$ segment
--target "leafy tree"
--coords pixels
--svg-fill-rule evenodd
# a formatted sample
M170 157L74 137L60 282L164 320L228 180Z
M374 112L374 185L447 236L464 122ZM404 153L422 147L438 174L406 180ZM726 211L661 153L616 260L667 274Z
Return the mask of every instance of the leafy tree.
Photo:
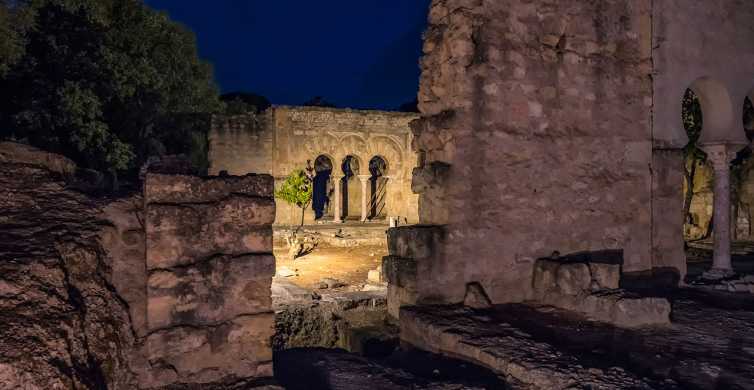
M323 107L332 108L336 108L336 105L324 99L324 98L320 96L316 96L314 97L303 104L305 106Z
M701 134L703 121L700 101L696 95L691 89L687 89L682 102L682 119L689 141L684 150L684 173L686 184L686 190L683 207L684 207L684 216L686 223L692 223L690 209L694 193L694 179L698 165L706 161L706 154L696 144Z
M313 170L310 166L310 163L307 163L307 170L295 170L288 175L286 179L275 193L275 197L283 200L290 204L297 206L301 209L301 222L299 228L303 226L305 211L311 202L313 193L313 185L312 174ZM297 227L296 232L299 231Z
M404 103L399 106L397 110L401 112L407 112L418 113L420 112L418 106L418 99L414 99L414 100Z
M6 20L27 20L25 27L11 29L12 34L0 38L0 54L11 53L0 62L0 137L20 139L39 147L67 155L83 166L109 172L135 172L140 164L155 152L188 153L205 148L207 121L201 114L219 111L223 109L209 64L199 61L193 34L181 25L171 21L167 15L150 9L138 0L0 0L0 32L8 31Z
M232 115L248 113L249 112L259 113L265 110L271 106L270 102L266 97L252 93L237 92L233 92L222 95L220 98L226 105L226 114Z

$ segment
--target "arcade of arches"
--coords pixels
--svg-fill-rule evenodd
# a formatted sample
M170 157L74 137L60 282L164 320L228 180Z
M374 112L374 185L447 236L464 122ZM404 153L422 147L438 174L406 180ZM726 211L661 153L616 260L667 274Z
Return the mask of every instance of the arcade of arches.
M231 174L271 173L279 184L293 170L313 166L315 173L312 207L305 213L305 223L356 221L365 222L386 220L390 216L404 223L418 222L418 196L411 192L411 173L417 162L417 154L411 150L412 135L408 123L418 118L418 114L314 107L298 107L276 106L257 116L252 114L227 117L215 116L209 138L209 173L214 175L224 170ZM278 201L275 225L297 225L300 218L299 209Z

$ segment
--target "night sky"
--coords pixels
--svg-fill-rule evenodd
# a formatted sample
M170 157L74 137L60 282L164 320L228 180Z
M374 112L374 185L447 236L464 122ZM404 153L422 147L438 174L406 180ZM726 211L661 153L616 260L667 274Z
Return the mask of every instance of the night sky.
M168 12L171 18L188 26L196 34L200 56L214 64L216 79L223 93L238 91L257 93L267 97L274 104L300 105L314 96L321 96L340 107L393 109L416 98L419 73L418 62L421 52L421 35L425 28L430 0L219 0L212 1L187 0L145 0L148 5Z

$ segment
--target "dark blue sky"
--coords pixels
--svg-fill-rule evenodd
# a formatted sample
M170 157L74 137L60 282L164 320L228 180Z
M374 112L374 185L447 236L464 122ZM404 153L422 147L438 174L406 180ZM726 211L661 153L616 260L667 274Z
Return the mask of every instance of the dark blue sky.
M213 63L217 81L223 92L243 91L257 93L268 97L273 104L300 104L319 94L340 107L392 109L416 97L419 73L418 62L421 51L421 34L425 29L429 0L217 0L213 1L187 0L145 0L147 4L157 9L167 11L173 19L183 23L195 32L201 57Z

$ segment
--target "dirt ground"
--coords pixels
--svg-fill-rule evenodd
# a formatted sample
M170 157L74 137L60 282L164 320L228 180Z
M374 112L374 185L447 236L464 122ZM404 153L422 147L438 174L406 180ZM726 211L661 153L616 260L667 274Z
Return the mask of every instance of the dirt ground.
M381 267L382 257L387 255L387 248L383 246L360 246L351 248L331 247L319 247L307 255L293 260L288 257L287 251L276 251L276 267L279 272L283 266L297 274L286 279L301 287L309 289L318 289L320 282L323 278L333 278L348 284L343 290L359 290L366 282L369 271Z

